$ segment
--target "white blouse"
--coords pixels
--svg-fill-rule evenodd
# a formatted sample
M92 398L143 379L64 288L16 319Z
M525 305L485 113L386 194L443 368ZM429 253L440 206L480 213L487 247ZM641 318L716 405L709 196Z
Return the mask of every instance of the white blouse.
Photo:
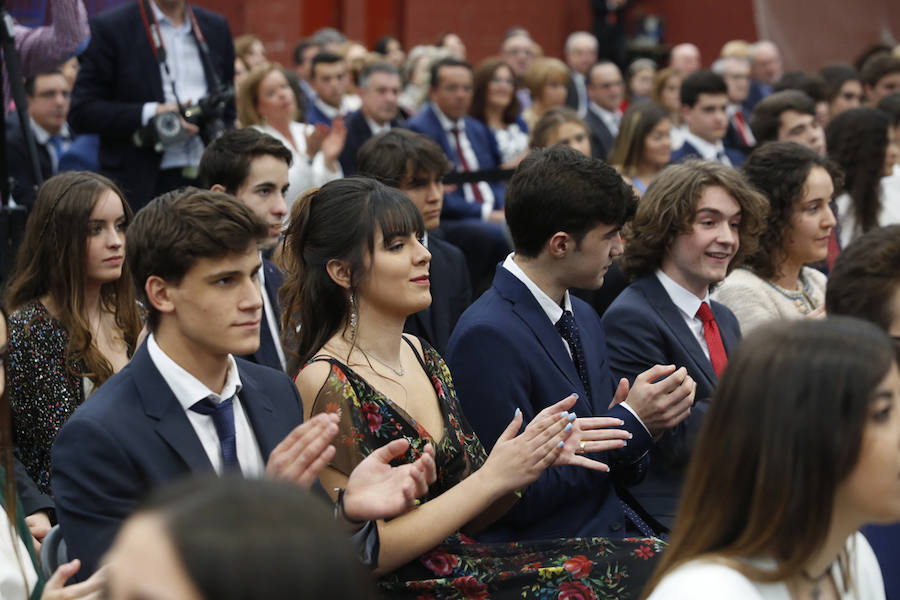
M38 577L27 549L19 534L10 524L5 510L0 506L0 562L0 598L12 600L27 599L36 586Z

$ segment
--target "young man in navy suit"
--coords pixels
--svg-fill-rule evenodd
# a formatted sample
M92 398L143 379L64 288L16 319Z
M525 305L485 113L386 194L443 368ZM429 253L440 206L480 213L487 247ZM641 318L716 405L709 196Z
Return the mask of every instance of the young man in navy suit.
M261 264L257 245L269 235L268 228L244 204L221 192L189 190L158 197L134 217L126 244L126 256L147 312L148 337L135 353L129 365L106 382L73 415L61 429L53 448L52 475L60 524L70 555L82 559L82 575L89 575L111 543L119 526L148 492L161 485L194 472L237 472L247 477L268 476L290 480L308 489L335 452L329 443L337 431L336 419L327 416L302 423L302 404L293 382L285 374L233 357L254 352L259 342L262 301L257 275ZM403 440L371 461L365 460L354 471L336 512L358 521L390 517L406 510L434 477L432 457L393 469L388 463L409 445ZM364 556L377 565L377 529L370 521L358 533Z
M638 206L625 249L624 266L627 275L638 279L622 292L603 315L613 376L633 381L653 364L676 364L684 367L696 384L696 399L690 415L658 438L651 452L649 471L643 481L631 490L635 497L654 518L669 529L673 522L682 480L694 438L727 358L740 339L739 323L728 308L709 299L709 288L723 279L744 256L752 252L765 219L767 202L733 169L708 161L692 161L667 168L649 187Z
M649 535L651 529L620 496L643 476L652 440L689 415L695 385L684 369L658 365L639 376L631 387L624 381L617 385L608 366L605 331L594 309L568 292L569 287L597 289L614 258L622 254L621 227L632 215L636 201L632 191L612 167L567 147L557 146L531 153L519 166L510 183L506 214L516 249L497 270L491 288L464 313L451 336L447 357L465 415L486 447L499 436L509 415L520 409L527 420L552 403L574 391L579 397L573 410L581 416L610 416L620 418L632 436L626 447L597 456L612 468L609 473L569 467L552 467L524 491L517 505L478 537L488 542L586 536L625 537L638 532ZM582 439L584 452L593 452L590 438Z
M267 238L259 245L262 252L271 251L277 245L288 209L285 197L289 184L289 170L293 155L280 141L269 135L250 128L227 131L206 149L200 163L199 177L205 188L230 194L246 204L267 226ZM273 263L263 258L263 266L258 275L263 293L264 304L259 347L254 353L241 357L282 371L287 369L286 355L281 343L280 310L278 291L283 281L283 275Z
M744 161L743 153L724 146L723 141L728 128L727 108L729 103L728 90L726 83L720 75L708 70L701 70L691 74L683 80L680 95L682 107L681 113L688 128L683 146L672 153L671 162L676 163L695 158L717 162L726 166L739 167Z
M430 343L442 356L445 352L450 334L459 318L471 302L471 289L468 270L463 253L455 246L439 238L434 232L439 227L443 197L443 178L450 166L439 146L424 135L407 130L397 129L378 135L365 143L359 151L360 174L379 180L386 185L400 189L413 201L422 214L426 232L423 242L431 254L430 275L432 303L429 307L408 317L404 330Z

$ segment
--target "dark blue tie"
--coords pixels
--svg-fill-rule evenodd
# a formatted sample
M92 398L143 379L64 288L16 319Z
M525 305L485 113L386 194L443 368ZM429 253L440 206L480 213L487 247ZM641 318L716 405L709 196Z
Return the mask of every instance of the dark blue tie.
M572 359L584 388L588 401L591 397L591 393L583 349L576 321L571 311L565 310L562 316L556 323L556 328L569 347L571 353Z
M240 466L237 455L235 427L233 411L233 402L235 395L216 404L214 396L209 396L191 406L189 409L200 414L212 416L213 422L220 442L223 464L223 470L235 470L240 472Z

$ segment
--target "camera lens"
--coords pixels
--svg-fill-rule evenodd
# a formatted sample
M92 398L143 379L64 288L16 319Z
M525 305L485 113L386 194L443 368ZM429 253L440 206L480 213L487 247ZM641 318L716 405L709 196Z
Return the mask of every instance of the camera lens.
M179 115L175 112L167 112L156 116L155 123L159 139L164 140L177 136L181 131L182 127Z

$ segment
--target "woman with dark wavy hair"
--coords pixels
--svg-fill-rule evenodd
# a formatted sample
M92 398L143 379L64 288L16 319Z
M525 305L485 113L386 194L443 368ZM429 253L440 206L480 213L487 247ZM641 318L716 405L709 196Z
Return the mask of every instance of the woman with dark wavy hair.
M844 247L860 235L876 227L900 223L900 207L891 206L883 202L882 178L892 175L894 164L897 160L897 140L893 139L890 116L885 112L872 108L864 107L844 111L830 121L825 132L829 158L835 161L844 171L845 183L836 201L838 219L841 225L841 242Z
M765 229L760 237L757 251L748 256L743 267L733 271L713 293L713 298L729 307L738 319L744 334L765 322L776 319L796 319L805 316L815 318L824 316L826 276L808 265L824 260L827 256L836 220L830 206L836 189L840 188L842 181L840 170L835 164L812 150L792 142L773 142L764 145L752 153L743 168L744 176L769 200L770 210Z
M845 316L825 320L767 324L745 338L730 359L697 438L669 545L644 593L649 600L772 600L803 599L882 600L886 597L879 568L871 547L857 530L866 523L895 523L900 517L900 380L895 345L876 325Z
M495 136L501 153L501 163L508 168L514 168L528 152L528 128L521 116L521 107L515 93L517 82L511 66L500 58L487 58L474 71L474 90L469 114L487 126Z
M664 168L669 164L672 150L671 135L672 123L666 110L661 106L651 101L639 101L630 105L621 119L620 130L609 156L609 163L623 175L629 178L632 186L639 194L643 194L651 180Z
M50 448L60 427L92 391L129 362L142 325L129 270L124 258L125 231L132 218L132 210L115 184L103 176L88 172L65 172L48 179L41 187L28 220L24 238L6 296L6 306L11 310L9 375L15 440L19 457L42 492L50 494Z

